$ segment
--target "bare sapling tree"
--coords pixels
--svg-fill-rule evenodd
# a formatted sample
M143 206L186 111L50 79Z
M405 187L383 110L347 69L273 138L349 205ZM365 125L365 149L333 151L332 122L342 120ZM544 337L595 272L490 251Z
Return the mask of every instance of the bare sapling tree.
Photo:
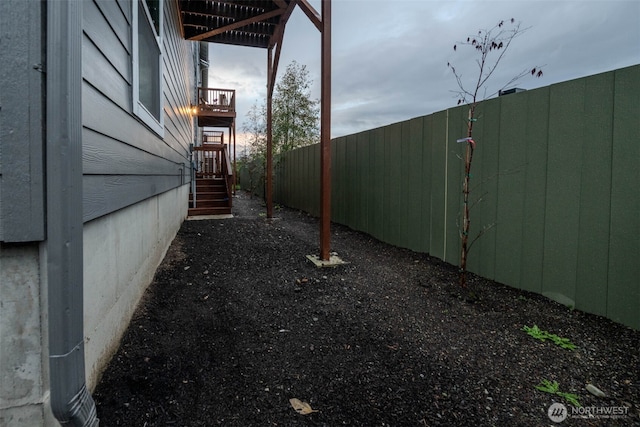
M454 53L458 51L459 46L471 48L476 56L477 72L470 81L465 81L461 72L454 67L449 61L447 65L455 76L459 90L455 91L458 98L458 105L463 104L468 105L468 111L466 137L457 141L465 144L464 163L464 173L462 187L463 200L460 229L461 249L459 271L459 282L462 287L467 287L467 264L468 254L472 244L485 232L486 228L480 231L477 236L470 241L469 236L471 225L470 211L471 207L471 170L476 142L473 138L473 125L477 121L476 110L479 102L496 95L502 90L529 74L536 77L541 77L543 73L540 67L527 68L516 75L494 92L488 94L488 82L494 73L514 39L523 34L528 28L524 28L512 18L507 22L501 21L492 28L479 30L476 34L467 36L466 41L459 42L453 46Z

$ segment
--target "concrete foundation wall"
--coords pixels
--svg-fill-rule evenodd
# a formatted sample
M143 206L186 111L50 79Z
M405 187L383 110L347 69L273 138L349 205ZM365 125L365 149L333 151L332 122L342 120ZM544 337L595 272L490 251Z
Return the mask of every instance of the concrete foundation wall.
M86 223L84 227L84 310L85 360L87 385L92 391L102 371L119 345L120 340L144 292L153 279L156 270L186 215L189 186L185 185ZM46 255L46 243L0 244L0 427L14 427L58 426L49 406L48 353Z
M46 331L47 310L46 281L42 279L43 253L40 243L26 243L24 244L0 244L0 426L12 427L27 426L56 425L48 406L48 343Z
M84 226L84 316L86 377L88 389L93 390L102 371L119 345L120 340L144 292L153 279L156 270L187 213L188 184L88 223Z

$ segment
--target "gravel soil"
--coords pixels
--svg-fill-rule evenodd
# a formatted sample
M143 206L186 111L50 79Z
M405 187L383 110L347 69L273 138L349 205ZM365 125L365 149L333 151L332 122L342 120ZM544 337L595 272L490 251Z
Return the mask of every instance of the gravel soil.
M332 225L332 248L347 264L332 268L317 268L305 256L318 253L319 229L317 219L296 210L277 208L272 219L266 219L263 202L238 193L232 219L185 221L139 306L116 354L108 365L94 393L101 426L550 426L640 426L640 333L600 317L570 309L545 298L471 275L467 291L458 286L456 268L429 256L381 243L368 235L337 225ZM531 337L522 328L534 326L576 344L573 350ZM579 414L564 396L535 389L544 380L557 381L559 392L576 394L583 408ZM553 402L565 404L569 416L558 424L547 415ZM293 397L309 404L299 414L289 402ZM584 388L590 383L606 394L598 398Z

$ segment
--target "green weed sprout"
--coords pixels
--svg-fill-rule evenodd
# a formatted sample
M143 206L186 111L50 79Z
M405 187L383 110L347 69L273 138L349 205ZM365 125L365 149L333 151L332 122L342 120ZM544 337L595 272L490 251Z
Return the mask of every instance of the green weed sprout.
M576 349L576 345L571 342L568 338L562 338L555 334L550 333L547 331L542 330L536 325L529 327L525 325L522 329L528 334L534 338L542 341L551 340L557 345L565 349L574 350Z
M577 407L581 407L579 400L579 396L575 394L563 392L559 390L559 386L558 382L554 381L552 382L546 379L543 379L540 384L535 387L537 389L544 392L560 396L561 397L571 404Z

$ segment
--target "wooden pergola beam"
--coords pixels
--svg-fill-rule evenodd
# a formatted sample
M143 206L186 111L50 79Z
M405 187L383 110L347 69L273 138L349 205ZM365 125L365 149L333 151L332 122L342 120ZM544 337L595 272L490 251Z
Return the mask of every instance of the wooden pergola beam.
M295 2L291 2L286 8L282 15L280 19L280 25L275 29L274 33L270 39L268 46L271 47L276 47L276 55L274 59L274 77L277 72L277 68L279 61L280 54L282 42L284 37L284 33L286 25L295 7ZM274 81L275 83L275 76Z
M306 0L296 0L298 5L320 32L324 31L323 30L322 23L322 18L311 4Z
M266 20L273 17L281 15L285 13L286 9L280 8L269 12L262 14L221 27L215 29L189 38L189 40L195 41L199 41L221 34L225 32L230 31L261 21Z
M266 166L267 170L265 195L267 210L267 218L273 218L273 183L272 172L273 162L272 121L272 103L273 95L284 34L286 24L294 9L296 4L293 0L287 7L280 20L280 24L274 33L269 43L268 49L267 82L267 153ZM275 58L272 50L275 46ZM280 0L279 5L284 2Z

